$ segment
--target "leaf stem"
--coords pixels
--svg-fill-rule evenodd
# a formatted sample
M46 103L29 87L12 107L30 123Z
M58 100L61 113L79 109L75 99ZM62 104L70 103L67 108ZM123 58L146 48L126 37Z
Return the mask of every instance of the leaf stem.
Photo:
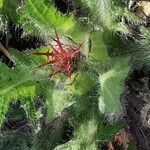
M15 62L10 53L2 44L0 41L0 51L4 53L12 62Z

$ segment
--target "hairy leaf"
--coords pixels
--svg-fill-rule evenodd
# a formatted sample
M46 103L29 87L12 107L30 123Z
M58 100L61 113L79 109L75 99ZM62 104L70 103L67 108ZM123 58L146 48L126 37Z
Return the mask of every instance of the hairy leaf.
M51 29L55 29L59 31L59 32L63 32L63 33L69 30L74 26L75 22L72 15L68 16L63 15L58 11L54 8L54 6L49 3L50 4L45 4L45 1L43 0L26 0L25 5L20 11L20 21L18 21L26 26L24 27L32 26L33 31L35 27L36 28L41 30L39 31L43 30L46 31L50 31Z
M15 52L15 49L13 52L15 58L16 66L13 68L7 68L9 67L2 63L0 63L0 71L1 69L0 76L1 80L0 81L0 95L1 103L0 108L1 106L0 120L0 124L2 123L6 112L8 108L10 102L19 99L26 99L26 98L30 99L30 102L24 100L26 104L30 103L27 109L31 111L32 112L34 112L33 105L34 96L36 95L36 81L45 80L40 74L42 74L44 73L39 71L41 70L37 70L33 69L33 63L29 57L28 59L26 55L23 55L18 52ZM34 114L29 112L29 114ZM32 117L34 116L29 116Z
M87 92L91 90L91 88L95 85L95 81L87 74L83 72L79 72L77 75L77 78L76 76L75 80L71 86L70 84L70 90L74 95L78 96L82 96L87 93Z
M102 113L106 115L113 115L117 113L120 113L121 109L120 101L120 97L123 91L123 86L124 80L129 70L129 63L130 59L128 58L124 58L126 59L120 59L119 61L115 61L114 65L112 65L112 67L109 71L105 73L100 75L99 77L100 85L101 85L100 90L101 95L99 99L99 108L101 112Z

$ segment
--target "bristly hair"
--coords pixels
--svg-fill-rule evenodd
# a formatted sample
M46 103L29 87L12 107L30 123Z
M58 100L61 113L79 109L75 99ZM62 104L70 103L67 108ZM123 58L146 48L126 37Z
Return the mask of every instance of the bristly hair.
M40 37L29 35L23 36L23 27L21 25L17 25L16 23L12 21L8 21L6 25L6 29L4 31L0 31L0 42L6 49L9 48L14 48L18 50L19 51L23 51L33 49L35 49L43 45L44 45L44 40ZM13 62L8 58L1 52L0 53L0 57L4 63L11 67L13 66Z

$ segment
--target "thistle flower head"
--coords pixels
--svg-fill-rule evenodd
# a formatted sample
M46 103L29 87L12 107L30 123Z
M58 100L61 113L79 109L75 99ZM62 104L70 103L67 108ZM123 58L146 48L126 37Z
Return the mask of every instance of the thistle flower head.
M45 62L45 63L38 66L38 68L40 67L44 67L49 65L52 66L54 71L48 76L50 77L59 73L64 73L69 77L71 77L71 67L72 69L71 61L77 57L79 55L81 47L83 43L81 43L77 45L73 45L71 46L63 44L60 40L56 31L55 30L56 39L52 39L56 42L56 46L54 47L51 43L50 45L53 50L52 52L37 52L36 55L45 55L47 58L47 62Z

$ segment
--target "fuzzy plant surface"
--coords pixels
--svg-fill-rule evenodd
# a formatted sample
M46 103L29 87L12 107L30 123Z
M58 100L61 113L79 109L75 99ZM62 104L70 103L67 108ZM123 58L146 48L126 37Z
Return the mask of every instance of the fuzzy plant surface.
M119 0L19 0L0 0L0 102L0 150L67 150L128 150L141 149L146 150L150 150L149 139L149 124L148 112L149 110L149 73L145 72L149 69L149 51L150 33L146 20L129 10L131 3ZM142 2L136 5L145 11L145 8Z

